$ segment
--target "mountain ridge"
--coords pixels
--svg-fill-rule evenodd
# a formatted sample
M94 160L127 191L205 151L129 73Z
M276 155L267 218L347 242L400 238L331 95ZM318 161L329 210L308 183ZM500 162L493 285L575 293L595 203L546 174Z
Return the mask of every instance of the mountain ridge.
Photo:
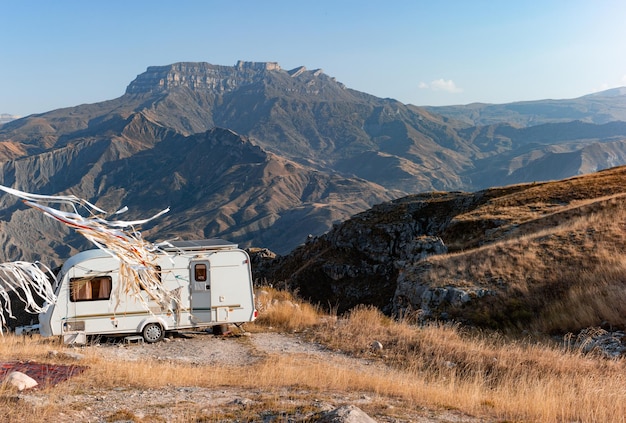
M553 122L527 128L505 123L476 127L422 108L352 90L321 71L300 67L285 71L275 62L239 62L234 67L190 62L151 67L131 82L123 96L107 101L55 110L12 121L0 127L0 183L31 192L49 194L71 193L113 210L127 203L136 217L171 205L173 212L160 223L146 229L149 236L226 237L247 246L264 246L285 254L312 235L321 235L341 221L376 204L419 192L477 190L496 184L527 182L539 174L542 179L555 179L623 163L626 133L623 123ZM56 241L39 239L32 233L20 240L19 229L7 229L15 239L4 238L3 252L7 259L48 255L54 260L85 245L74 236L55 229L49 234ZM25 216L11 223L10 212L3 215L8 228L28 220ZM0 197L0 206L15 212L14 202ZM39 230L44 231L43 222L35 221ZM622 97L613 92L613 103Z
M461 121L471 126L484 126L504 122L521 126L532 126L547 123L569 122L573 120L578 120L590 123L602 124L617 120L626 121L626 105L624 99L626 95L626 87L619 87L585 95L572 99L553 99L522 101L502 104L480 103L473 103L465 105L435 106L422 106L428 111Z

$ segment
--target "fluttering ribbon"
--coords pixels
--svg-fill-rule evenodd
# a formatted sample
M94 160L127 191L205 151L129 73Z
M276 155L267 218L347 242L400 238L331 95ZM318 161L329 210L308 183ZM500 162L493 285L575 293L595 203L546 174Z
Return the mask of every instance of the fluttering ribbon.
M38 262L33 263L20 261L5 263L0 263L0 311L5 311L10 318L14 318L12 311L10 292L14 292L17 297L25 304L25 311L36 314L46 311L49 305L56 301L53 284L51 282L52 272L44 265ZM0 333L3 333L3 329L6 324L5 313L0 313ZM43 300L43 306L38 305Z
M146 219L129 221L104 219L105 217L120 214L128 210L125 207L113 213L108 213L89 202L72 195L62 196L53 196L33 194L0 185L0 190L20 198L29 206L77 231L98 247L119 260L120 264L119 277L120 282L113 297L116 308L122 296L129 294L149 310L148 302L140 292L145 292L151 301L156 301L163 310L172 311L177 298L163 284L156 266L156 261L160 251L157 245L144 240L136 227L155 219L168 212L169 207ZM48 304L56 303L56 299L48 278L53 273L46 269L48 273L41 270L38 266L23 262L0 263L0 283L0 296L3 301L1 305L4 310L11 310L7 292L14 291L26 305L26 310L35 313L43 311L35 302L35 295L42 299ZM64 211L43 204L54 203L70 207L71 211ZM87 210L88 216L80 215L79 210Z

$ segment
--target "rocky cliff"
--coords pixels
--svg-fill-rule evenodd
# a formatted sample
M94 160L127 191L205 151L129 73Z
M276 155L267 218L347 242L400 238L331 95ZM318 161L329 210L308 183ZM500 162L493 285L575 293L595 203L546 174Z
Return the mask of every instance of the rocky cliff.
M126 94L143 94L153 92L165 92L181 86L196 91L206 91L215 94L222 94L262 80L266 77L266 72L281 72L280 66L276 63L238 61L234 67L228 66L213 65L208 63L184 62L163 66L151 66L130 83L126 90Z

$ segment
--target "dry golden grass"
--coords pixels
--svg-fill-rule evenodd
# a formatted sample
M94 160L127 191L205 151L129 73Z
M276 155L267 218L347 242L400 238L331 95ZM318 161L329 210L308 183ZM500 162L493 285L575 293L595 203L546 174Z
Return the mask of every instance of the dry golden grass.
M382 404L393 403L405 408L449 409L495 421L562 422L621 422L626 414L626 360L591 357L546 338L543 343L506 334L470 330L454 325L433 324L417 326L408 321L394 321L372 307L357 307L344 317L321 316L319 310L290 293L265 287L257 295L260 317L249 329L257 333L272 330L306 333L306 337L359 358L373 361L376 365L363 365L358 362L335 362L316 356L271 354L245 367L189 365L147 360L139 362L106 361L92 351L82 363L90 368L84 373L43 392L49 400L42 406L21 402L17 408L14 392L6 387L0 388L0 414L6 422L54 421L65 410L61 398L86 392L106 392L117 388L147 390L194 386L212 389L236 389L265 392L255 404L244 408L198 406L191 404L172 405L170 422L253 421L262 411L279 409L287 415L303 411L314 398L362 393L375 398L369 411L382 410ZM489 326L503 325L532 333L568 332L603 322L626 328L626 258L626 200L621 193L626 168L563 182L503 188L476 211L455 218L469 222L490 218L506 222L487 235L493 244L428 259L426 270L418 268L421 281L436 286L479 286L503 293L459 312ZM0 360L26 360L64 364L63 359L48 356L49 350L62 348L57 341L6 336L0 340ZM112 412L107 421L127 420L142 423L165 421L153 416L138 417L132 408ZM370 348L374 340L383 343L382 352ZM293 405L286 406L281 394L293 399Z
M399 372L393 378L402 388L399 393L389 386L381 390L386 395L398 395L428 406L456 407L470 414L485 414L502 419L540 422L569 421L621 421L626 413L626 392L623 388L626 378L625 360L592 360L575 351L507 339L497 335L465 334L456 326L433 325L420 327L390 320L374 308L360 307L353 310L347 318L340 320L332 330L318 331L317 337L334 348L340 348L358 356L370 357L374 354L369 345L376 339L384 345L384 360Z
M408 408L449 409L497 421L621 421L626 414L626 368L624 360L591 359L577 351L526 342L483 333L467 333L457 326L436 325L420 326L392 320L371 307L357 307L342 319L323 319L318 314L315 323L308 326L308 336L335 349L385 365L360 365L356 362L336 363L317 356L272 355L245 367L211 366L204 369L197 366L156 361L127 362L106 361L91 349L83 363L90 367L86 372L68 381L46 390L49 401L42 407L25 404L15 407L15 397L5 388L0 393L0 412L9 422L52 421L65 409L57 398L88 391L105 391L117 388L147 390L191 386L220 389L231 388L255 390L268 393L253 406L237 409L225 407L208 410L192 404L180 404L169 421L222 421L229 420L252 421L264 410L281 410L286 413L303 412L303 407L314 399L326 395L361 392L377 399L370 407L375 412L377 405L392 402ZM43 362L60 362L48 356L48 351L60 348L58 342L38 337L28 338L5 336L0 343L0 356L4 360L28 359ZM152 416L137 417L131 408L111 412L110 421L127 420L141 423L164 421ZM294 408L286 410L281 395L293 396ZM385 348L377 353L369 347L374 340L381 342ZM293 298L284 293L272 292L278 298ZM263 331L259 323L256 330Z
M568 205L565 211L552 212L502 229L501 240L481 247L451 254L431 257L424 263L418 264L414 272L406 276L430 286L483 287L498 294L476 302L469 307L451 310L451 315L486 327L548 333L564 333L602 324L609 324L617 328L626 328L626 303L623 299L626 292L626 263L623 258L626 251L626 198L622 194L593 201L586 200L575 206Z
M247 326L252 330L256 330L254 326L271 327L279 330L291 332L298 331L314 325L318 323L320 313L318 309L310 304L299 299L293 294L287 291L275 289L266 285L256 291L256 306L260 314L254 325Z

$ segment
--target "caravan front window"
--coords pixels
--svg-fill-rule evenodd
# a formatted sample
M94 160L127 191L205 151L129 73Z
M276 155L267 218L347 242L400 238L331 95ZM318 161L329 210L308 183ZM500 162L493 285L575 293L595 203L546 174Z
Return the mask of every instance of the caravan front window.
M86 278L70 278L70 301L73 302L88 301L109 300L112 288L112 278L109 276L98 276L100 277Z
M207 281L207 268L206 264L195 264L194 269L194 280L200 282Z

